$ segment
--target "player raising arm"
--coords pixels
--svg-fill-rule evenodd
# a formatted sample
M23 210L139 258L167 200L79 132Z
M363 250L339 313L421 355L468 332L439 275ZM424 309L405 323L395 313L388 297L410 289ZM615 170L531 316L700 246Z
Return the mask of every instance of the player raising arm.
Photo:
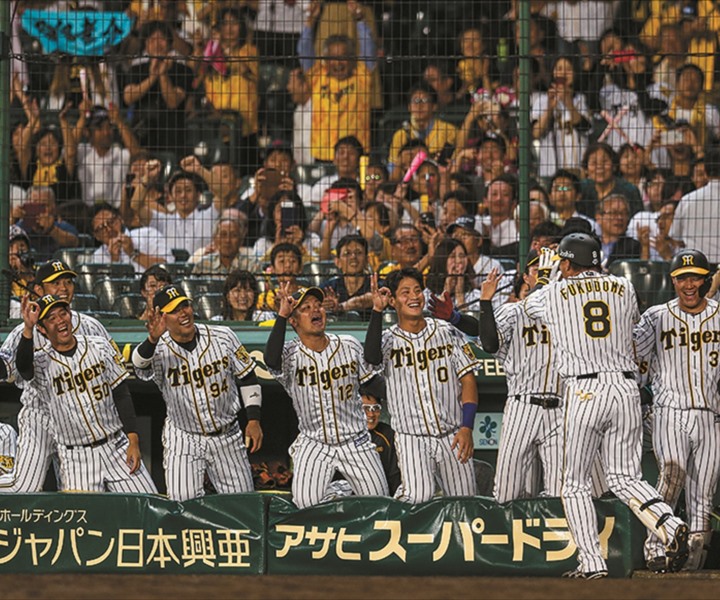
M326 314L323 306L324 294L318 287L302 288L290 295L288 283L283 283L278 293L278 317L267 342L264 357L269 370L290 395L299 423L300 432L290 449L294 471L292 487L293 501L301 509L321 502L336 471L346 480L356 495L388 496L388 486L381 460L368 430L359 391L361 383L370 386L383 380L362 359L362 344L351 336L326 333ZM298 337L285 343L286 323L292 326Z
M23 390L20 400L23 405L17 417L19 433L13 478L9 485L0 484L0 493L33 493L41 491L52 456L56 454L56 443L51 432L50 421L46 406L37 395L34 387L24 385L15 370L15 352L24 328L24 324L19 324L9 334L2 346L2 354L7 357L7 376L0 371L0 380L11 379ZM55 259L39 266L35 274L35 279L31 286L36 298L49 294L57 296L72 305L74 295L76 273L63 261ZM89 315L70 310L73 334L104 337L109 343L114 344L108 332L97 320ZM47 339L35 327L34 332L34 347L39 348L47 343ZM58 487L62 487L62 482L58 481ZM56 478L60 477L56 469Z
M191 301L178 286L169 285L156 293L153 299L153 313L147 324L148 338L133 351L132 359L139 379L156 381L167 406L167 416L163 430L164 462L168 495L171 499L181 501L204 496L204 477L206 473L220 494L253 492L253 484L247 449L254 452L260 449L263 435L260 425L261 389L254 372L255 363L229 327L195 324ZM241 408L240 396L244 404L248 421L244 438L237 416Z
M142 461L135 425L135 414L126 379L129 375L124 366L123 359L112 345L101 337L74 335L72 331L72 318L68 302L58 296L44 295L37 305L26 296L22 300L23 331L16 351L16 366L19 374L38 394L47 407L51 427L56 439L61 473L62 489L67 491L156 493L156 489ZM36 327L48 340L47 344L33 353L33 332Z
M525 304L527 315L546 324L559 355L558 370L565 383L564 395L565 415L564 469L561 496L569 527L578 549L579 568L564 575L572 578L595 579L608 576L606 563L601 553L596 514L591 500L589 476L596 453L600 451L610 490L633 511L640 520L665 546L669 570L678 571L688 558L688 528L662 499L656 490L641 478L641 410L633 346L633 327L639 316L636 292L630 280L600 273L601 247L597 239L583 233L570 233L562 239L557 249L561 279L530 295Z
M456 329L443 321L423 317L424 299L422 274L412 267L390 273L386 280L387 287L378 289L376 274L372 278L373 308L365 343L365 358L371 365L382 365L386 377L387 398L403 480L395 495L397 499L415 504L431 500L435 491L435 478L439 480L442 491L446 496L472 496L475 492L472 433L477 405L477 389L474 371L478 364L471 347ZM388 330L382 332L382 312L389 304L396 310L399 322Z

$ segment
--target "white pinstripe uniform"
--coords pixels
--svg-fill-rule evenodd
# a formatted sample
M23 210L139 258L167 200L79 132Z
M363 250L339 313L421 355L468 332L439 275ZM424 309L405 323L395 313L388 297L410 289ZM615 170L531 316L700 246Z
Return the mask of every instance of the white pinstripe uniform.
M648 365L648 374L653 393L653 446L660 470L658 490L669 504L674 507L684 486L686 493L686 510L692 540L698 540L701 551L705 532L710 532L710 512L720 473L720 396L718 392L720 353L720 306L714 300L708 300L705 309L695 315L680 309L677 298L665 304L651 307L643 315L635 330L636 346L639 360ZM664 554L664 548L649 536L645 546L646 560Z
M111 391L129 376L122 357L114 346L102 337L76 335L77 345L70 356L53 349L49 343L34 352L34 378L26 384L35 390L49 413L52 432L56 440L64 490L137 493L157 493L156 487L143 463L134 474L129 473L126 458L129 445Z
M377 374L363 359L363 348L359 341L350 336L326 334L329 343L321 353L307 348L298 338L286 342L283 347L281 370L270 369L271 374L281 383L292 399L299 423L299 434L290 449L293 465L292 493L294 503L300 508L316 505L322 500L335 472L339 470L356 495L385 496L389 494L387 482L379 455L368 431L358 387Z
M543 469L543 495L560 496L562 452L562 411L559 405L561 382L555 367L555 353L548 328L539 320L529 318L524 309L524 301L504 305L494 313L500 346L494 356L503 363L509 395L504 409L502 430L497 460L494 493L495 499L501 503L535 495L535 489L528 489L529 484L527 474L532 473L536 454L539 454ZM543 402L555 403L545 409Z
M148 369L138 369L136 364L136 374L141 379L156 382L168 408L163 432L164 462L168 496L173 500L182 501L203 496L205 472L219 493L240 493L253 491L253 481L243 434L238 422L238 414L242 407L238 390L234 378L242 378L253 372L255 363L232 330L226 326L196 324L196 347L192 350L185 349L166 332L160 337Z
M530 318L540 318L547 324L560 356L559 371L564 380L565 425L564 480L561 495L569 527L578 548L578 556L581 572L608 571L601 555L596 514L591 500L589 477L594 457L599 447L607 476L607 484L617 497L630 507L645 525L661 523L654 531L666 541L671 540L681 521L672 515L672 509L659 499L658 491L641 479L641 447L642 425L639 393L635 377L636 369L632 337L633 325L640 318L635 290L629 280L585 271L578 275L550 284L529 297L525 304Z
M430 500L435 493L437 479L445 496L473 496L475 492L475 478L472 460L462 464L450 446L462 423L462 411L460 378L480 366L470 345L453 326L443 321L425 317L426 327L418 333L410 333L395 325L383 332L382 343L382 355L387 388L387 399L395 440L402 481L395 494L397 499L415 504Z
M15 430L11 425L4 423L0 423L0 485L11 485L14 479L15 460L17 447L17 434Z
M23 388L20 400L23 405L18 415L19 436L15 466L15 478L11 485L5 488L0 482L0 493L32 493L41 491L52 457L56 452L56 443L51 431L49 415L46 408L37 396L34 389L26 386L22 380L18 378L15 368L15 351L24 327L22 323L11 331L2 346L2 352L7 355L8 371L17 386ZM99 336L114 344L107 330L94 317L71 311L73 335ZM47 338L34 328L33 335L35 350L47 344ZM58 481L58 486L62 488L62 482Z

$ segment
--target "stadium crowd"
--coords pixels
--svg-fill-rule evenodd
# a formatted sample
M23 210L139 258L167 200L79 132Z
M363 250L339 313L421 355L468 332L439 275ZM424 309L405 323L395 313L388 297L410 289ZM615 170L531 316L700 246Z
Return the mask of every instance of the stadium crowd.
M326 309L336 318L364 319L371 308L368 275L413 265L428 275L427 291L451 293L457 306L476 311L480 285L492 267L507 272L501 301L517 296L523 280L515 276L518 258L519 30L515 1L449 2L423 13L418 2L342 2L255 0L211 1L19 0L13 3L15 57L12 78L11 242L19 276L54 256L78 263L131 264L136 282L147 268L163 263L177 280L204 280L214 292L206 318L245 314L248 321L272 314L277 275L326 288ZM720 113L716 107L715 54L720 15L713 1L664 2L531 2L530 11L532 179L529 183L531 248L539 247L569 231L591 231L601 238L605 269L624 259L667 261L684 246L702 250L713 264L720 260L717 231L720 212L710 203L684 202L684 198L715 198L720 174ZM131 33L103 56L80 56L43 50L42 40L29 34L24 16L33 11L123 11L133 19ZM227 279L257 289L255 311L232 311ZM88 303L88 310L134 316L143 312L137 282L123 307ZM111 270L93 272L113 278Z

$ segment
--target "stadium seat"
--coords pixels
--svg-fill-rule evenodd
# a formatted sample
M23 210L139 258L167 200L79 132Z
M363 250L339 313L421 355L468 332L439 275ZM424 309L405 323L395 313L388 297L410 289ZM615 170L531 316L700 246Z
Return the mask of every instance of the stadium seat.
M92 294L74 294L72 303L72 307L75 311L83 313L94 312L100 309L98 298Z
M317 261L305 263L303 266L303 273L302 278L311 285L317 286L321 286L329 279L339 273L339 271L333 260L326 261Z
M102 263L96 263L88 262L79 264L76 267L77 276L77 283L79 290L84 293L92 293L93 287L96 282L111 276L110 264Z
M190 254L188 250L181 248L174 248L170 250L177 264L178 263L185 263L190 259ZM168 264L165 265L168 266Z
M121 318L136 318L144 308L145 302L144 298L139 294L124 294L115 299L112 306L112 310L120 315Z
M176 154L170 151L157 151L153 153L154 157L158 159L161 163L161 182L167 182L174 171L177 169L178 161Z
M224 283L224 279L214 279L190 277L185 277L178 280L176 284L182 288L191 299L196 300L202 296L209 293L222 293Z
M336 167L331 164L305 164L305 165L296 165L293 178L297 184L314 185L318 180L327 175L333 175L337 173Z
M67 264L71 269L75 269L80 264L91 259L94 249L95 248L77 247L72 248L62 248L55 251L52 258L61 260Z
M669 274L669 263L662 261L646 261L634 259L614 261L608 266L608 270L611 274L629 279L633 284L637 292L640 310L644 311L648 307L666 302L673 297L673 290Z
M174 281L180 278L189 276L192 270L192 265L186 262L177 262L173 263L167 263L163 265L163 266Z
M104 277L94 282L92 289L93 294L97 297L101 310L112 310L116 299L127 294L139 294L139 281L133 278L116 278Z
M206 293L194 299L194 307L197 317L202 320L209 320L214 316L220 314L222 309L222 301L223 295L220 293Z
M114 311L109 311L97 310L95 311L89 311L85 313L101 321L108 321L120 319L120 314ZM104 323L106 325L108 324Z

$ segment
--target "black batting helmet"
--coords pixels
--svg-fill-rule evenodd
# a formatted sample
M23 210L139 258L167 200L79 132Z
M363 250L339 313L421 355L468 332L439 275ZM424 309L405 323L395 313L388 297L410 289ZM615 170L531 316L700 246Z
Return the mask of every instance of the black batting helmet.
M601 248L599 242L593 237L584 233L570 233L562 238L556 250L557 254L560 259L566 259L575 264L584 267L596 267L600 265L601 261Z
M680 252L674 256L670 264L670 273L671 277L676 277L685 274L690 273L702 276L706 276L710 274L710 266L706 256L700 251L691 249L687 249Z

